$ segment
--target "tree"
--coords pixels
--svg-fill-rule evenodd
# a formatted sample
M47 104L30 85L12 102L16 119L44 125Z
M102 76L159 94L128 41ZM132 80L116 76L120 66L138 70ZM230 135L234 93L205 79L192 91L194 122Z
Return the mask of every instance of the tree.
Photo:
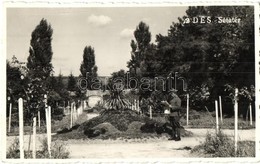
M134 32L135 40L131 40L131 44L130 44L132 49L131 54L131 58L129 62L128 61L127 66L129 69L130 73L138 76L146 76L145 72L149 72L147 67L148 67L149 64L146 62L149 58L150 61L152 56L152 51L154 48L154 46L150 43L151 41L151 34L149 30L149 26L143 22L141 21ZM147 56L150 55L149 57Z
M254 20L253 7L247 6L213 6L198 6L196 7L189 7L186 12L186 15L179 19L177 23L173 23L168 32L168 36L157 35L156 39L157 43L157 51L158 55L157 62L159 66L159 72L179 72L179 75L186 78L189 86L189 91L195 93L194 96L203 94L203 90L209 90L210 98L215 99L224 92L225 84L230 84L239 88L246 86L254 85L255 78L254 75L255 70L254 69ZM190 23L184 24L184 19L189 18L200 17L204 15L209 16L213 20L220 16L231 17L236 17L242 19L241 23ZM194 97L192 99L198 102L196 98ZM206 103L203 99L202 105Z
M88 89L91 89L92 80L97 77L97 69L98 69L96 65L95 64L95 53L94 48L90 47L92 46L87 46L84 48L83 57L83 62L81 64L80 69L81 73L81 77L88 79L87 80L87 85L86 83Z
M72 73L72 71L68 79L68 81L67 90L70 91L76 91L76 80Z
M49 25L46 19L42 19L31 34L31 39L29 52L29 56L27 59L28 77L30 80L30 84L28 93L30 94L28 98L30 111L33 113L37 110L42 109L41 107L44 99L44 94L48 94L47 84L46 82L50 75L52 71L53 67L51 62L53 53L51 44L53 31L50 24Z

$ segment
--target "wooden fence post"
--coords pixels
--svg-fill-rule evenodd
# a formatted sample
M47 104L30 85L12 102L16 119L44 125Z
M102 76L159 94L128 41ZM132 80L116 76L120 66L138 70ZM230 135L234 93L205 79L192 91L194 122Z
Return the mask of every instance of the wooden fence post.
M84 107L84 103L85 102L81 101L81 106L82 106L80 114L84 113L83 112Z
M250 125L252 126L253 125L252 120L252 104L250 102L249 106L250 118Z
M220 113L220 117L221 123L223 123L223 119L222 110L222 99L220 95L219 97L219 105Z
M150 113L150 119L152 119L152 107L150 105L149 109Z
M70 113L71 115L71 121L70 128L72 128L73 124L73 103L71 103Z
M23 99L21 98L20 97L18 101L19 113L19 142L20 146L19 144L20 148L20 159L24 159L24 134L23 136L24 132L23 117Z
M189 124L189 94L187 94L187 104L186 117L186 123L188 127Z
M140 112L139 103L140 103L138 99L137 101L137 105L136 103L137 109L137 111Z
M137 110L136 107L136 100L135 98L134 107L135 112Z
M40 109L38 112L38 125L39 129L41 126L41 122L40 113Z
M46 119L47 133L47 141L48 149L49 157L51 157L51 108L50 106L45 109L46 113Z
M235 137L234 135L235 139L235 155L237 155L237 149L238 135L238 102L237 98L238 94L238 90L239 89L235 88L235 98L234 96L235 101L234 108L235 122L235 127L234 132L235 130Z
M37 121L35 116L33 119L33 148L32 152L33 158L34 160L36 157L36 123Z
M77 112L76 107L76 102L74 105L74 120L78 119L77 118L77 115L76 110Z
M216 119L216 132L217 134L219 129L219 125L218 116L219 118L218 111L218 103L216 99L215 101L215 105Z
M12 103L10 103L9 114L9 118L8 131L10 134L11 130L11 124L12 110Z

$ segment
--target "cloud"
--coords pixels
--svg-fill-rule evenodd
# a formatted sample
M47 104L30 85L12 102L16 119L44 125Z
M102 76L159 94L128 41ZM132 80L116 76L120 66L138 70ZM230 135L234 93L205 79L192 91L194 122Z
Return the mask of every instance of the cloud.
M120 36L123 38L129 38L134 36L133 33L134 33L134 29L124 28L126 29L124 29L120 32Z
M102 15L93 15L93 14L88 17L88 22L97 26L103 26L109 24L112 20L110 17Z

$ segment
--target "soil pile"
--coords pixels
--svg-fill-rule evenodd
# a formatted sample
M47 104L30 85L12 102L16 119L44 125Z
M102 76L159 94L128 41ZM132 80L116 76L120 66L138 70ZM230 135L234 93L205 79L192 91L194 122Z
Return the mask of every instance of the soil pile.
M151 119L149 117L145 116L140 116L136 111L130 110L115 110L111 109L113 110L108 110L104 111L98 116L87 121L81 124L77 130L78 133L83 133L89 138L93 138L97 137L101 135L112 136L118 136L116 137L125 136L127 134L131 136L134 134L135 135L142 135L145 133L160 135L164 133L167 134L171 134L171 127L165 122L157 120ZM182 129L182 136L190 136L193 134Z

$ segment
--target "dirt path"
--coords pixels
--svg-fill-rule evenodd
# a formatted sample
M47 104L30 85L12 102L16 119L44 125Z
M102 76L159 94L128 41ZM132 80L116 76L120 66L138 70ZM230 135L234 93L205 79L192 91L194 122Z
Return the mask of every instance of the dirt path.
M182 141L178 142L172 141L168 141L167 138L163 137L159 139L139 140L119 140L115 141L113 140L109 140L79 141L71 140L66 142L70 152L70 158L160 158L183 157L191 157L190 149L204 141L207 132L214 132L214 129L186 129L193 132L194 136L192 137L186 137L182 138ZM250 140L255 141L255 130L253 129L251 130L239 130L239 140ZM233 130L223 130L225 134L231 137L233 136Z
M185 143L189 142L191 147L195 146L199 141L194 142L194 139L190 138L183 138L182 142L177 142L165 140L150 141L145 143L139 142L134 142L130 143L126 142L122 142L112 143L114 142L108 143L109 142L103 143L92 143L94 144L89 143L85 144L81 143L76 143L68 144L69 149L70 153L70 158L107 158L159 158L182 157L190 157L190 153L189 150L182 150L187 144Z
M191 157L190 150L184 148L192 148L197 145L204 141L206 136L207 132L214 133L214 129L185 129L193 133L193 137L183 137L180 142L170 141L165 137L162 137L158 139L141 139L119 140L72 140L64 141L67 147L70 152L70 158L105 158L160 158L183 157ZM248 140L255 141L255 129L248 130L239 130L239 140ZM46 134L38 134L37 137L37 149L40 149L40 140L46 137ZM8 136L7 139L7 148L10 146L14 139L19 137L12 136ZM235 131L226 129L222 131L229 136L232 137ZM24 136L25 144L25 150L28 150L29 135Z

